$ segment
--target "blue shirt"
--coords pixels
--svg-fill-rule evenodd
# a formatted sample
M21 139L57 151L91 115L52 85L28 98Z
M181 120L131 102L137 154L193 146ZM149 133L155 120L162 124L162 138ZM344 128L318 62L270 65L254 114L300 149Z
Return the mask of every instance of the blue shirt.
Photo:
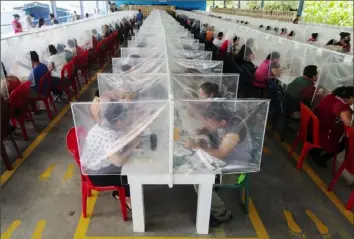
M137 21L142 21L143 19L143 14L139 12L137 15Z
M34 67L28 77L28 80L31 81L31 87L38 93L40 82L41 78L48 72L48 69L46 65L42 63L40 63L35 67ZM46 86L44 85L42 94L43 93L46 91Z

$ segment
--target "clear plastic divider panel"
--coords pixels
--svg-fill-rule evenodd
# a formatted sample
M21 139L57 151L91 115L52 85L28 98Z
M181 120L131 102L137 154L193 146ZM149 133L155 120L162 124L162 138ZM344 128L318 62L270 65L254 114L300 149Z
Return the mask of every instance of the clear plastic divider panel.
M136 47L134 48L127 48L123 47L122 49L121 47L121 57L126 58L166 58L165 49L157 48L140 48Z
M192 74L171 74L171 84L172 86L174 99L194 99L217 98L237 99L237 94L239 78L239 74L218 74L214 75Z
M169 127L170 105L168 101L113 101L110 102L88 103L72 103L71 106L78 140L81 169L82 173L91 177L102 175L117 175L120 180L119 175L136 175L165 174L169 174L169 144L170 132ZM92 115L92 110L99 106L100 112L100 119L95 119ZM122 184L127 183L122 180Z
M193 60L179 59L175 59L170 61L170 72L173 73L192 73L209 74L222 73L223 66L223 62L221 61L209 61Z
M232 174L254 172L258 172L260 168L266 123L268 113L269 101L264 100L228 100L214 99L212 100L178 100L175 102L174 115L174 132L173 136L174 142L173 154L174 158L173 165L174 173L187 174L215 173L220 174Z
M136 100L168 100L169 87L168 78L166 74L146 74L142 75L138 74L114 74L102 73L98 75L98 84L100 95L101 101L107 102L113 100L138 101Z
M162 73L167 74L167 68L166 59L160 58L154 58L156 59L150 58L112 58L112 65L113 73L131 73L135 74L152 73Z

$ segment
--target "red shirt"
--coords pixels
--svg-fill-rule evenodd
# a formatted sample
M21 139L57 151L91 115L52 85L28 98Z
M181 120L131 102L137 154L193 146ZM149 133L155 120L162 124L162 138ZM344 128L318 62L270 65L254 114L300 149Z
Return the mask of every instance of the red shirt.
M346 111L351 111L350 107L343 99L332 94L330 94L323 98L323 100L319 104L314 110L315 115L319 118L319 130L320 144L325 151L331 153L335 152L339 142L344 133L344 126L340 118L340 113Z
M15 33L23 32L22 26L20 22L18 20L14 19L12 23L13 28Z

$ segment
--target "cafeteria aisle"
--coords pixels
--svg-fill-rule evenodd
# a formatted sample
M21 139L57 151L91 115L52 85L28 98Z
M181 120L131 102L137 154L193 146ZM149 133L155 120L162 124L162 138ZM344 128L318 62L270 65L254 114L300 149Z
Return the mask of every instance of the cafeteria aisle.
M153 237L197 237L195 229L195 220L197 201L197 196L192 186L176 186L171 189L167 186L148 186L144 187L145 195L146 233L140 234L132 234L132 221L123 222L120 211L118 202L113 199L109 193L101 193L90 198L88 208L89 216L92 210L92 217L87 219L81 219L81 192L79 170L66 148L65 139L68 129L73 126L71 110L68 110L56 125L54 120L53 127L45 138L36 138L41 141L29 156L7 182L2 186L1 207L1 239L49 238L53 239L82 238L101 239L138 236ZM219 191L227 206L233 213L233 220L215 229L211 229L209 235L203 237L258 238L277 238L281 239L292 238L353 238L352 222L343 215L330 200L304 171L297 172L295 168L295 161L288 159L286 151L273 136L268 134L266 139L261 172L252 174L250 178L251 182L250 192L251 198L249 216L245 215L239 207L238 191L230 189L220 189ZM94 82L78 101L91 101L98 83ZM345 189L345 187L337 187L337 190ZM347 212L347 216L352 216L352 212Z

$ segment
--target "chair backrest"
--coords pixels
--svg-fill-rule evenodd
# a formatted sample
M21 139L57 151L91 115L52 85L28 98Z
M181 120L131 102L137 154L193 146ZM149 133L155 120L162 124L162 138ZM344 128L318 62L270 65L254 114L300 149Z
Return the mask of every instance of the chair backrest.
M71 61L64 65L63 69L62 67L61 75L61 79L63 79L67 78L71 79L72 75L73 77L74 71L74 66L72 62Z
M301 138L303 141L307 141L309 130L311 130L312 142L314 144L319 145L319 121L317 117L305 104L301 102L300 105L300 130L299 134Z
M9 94L17 87L21 84L21 82L18 78L14 76L11 76L7 78L6 77L7 87Z
M81 56L77 55L73 57L70 62L72 62L72 63L74 67L74 69L77 69L79 67L80 63L80 57Z
M40 80L39 91L41 94L45 96L49 96L51 93L51 82L52 78L51 73L49 70Z
M2 95L1 96L1 140L5 139L7 137L8 133L9 122L10 116L10 112L8 103L4 99Z
M345 156L346 164L346 168L350 173L354 175L354 129L350 127L346 126L345 129L346 134L347 138L346 152L346 158Z
M10 102L10 106L11 112L14 112L15 109L20 110L27 110L28 108L28 101L30 89L31 82L29 81L25 81L27 82L22 83L11 92L9 98Z
M83 127L79 127L77 128L73 127L68 131L66 139L67 149L69 150L77 164L79 166L80 172L82 179L86 181L89 180L87 175L83 175L81 169L80 157L79 150L77 133L79 134L79 138L81 135L84 139L86 136L86 132L84 128Z
M89 56L89 50L85 50L87 51L84 51L80 57L79 62L80 62L80 66L81 68L86 67L88 66Z

